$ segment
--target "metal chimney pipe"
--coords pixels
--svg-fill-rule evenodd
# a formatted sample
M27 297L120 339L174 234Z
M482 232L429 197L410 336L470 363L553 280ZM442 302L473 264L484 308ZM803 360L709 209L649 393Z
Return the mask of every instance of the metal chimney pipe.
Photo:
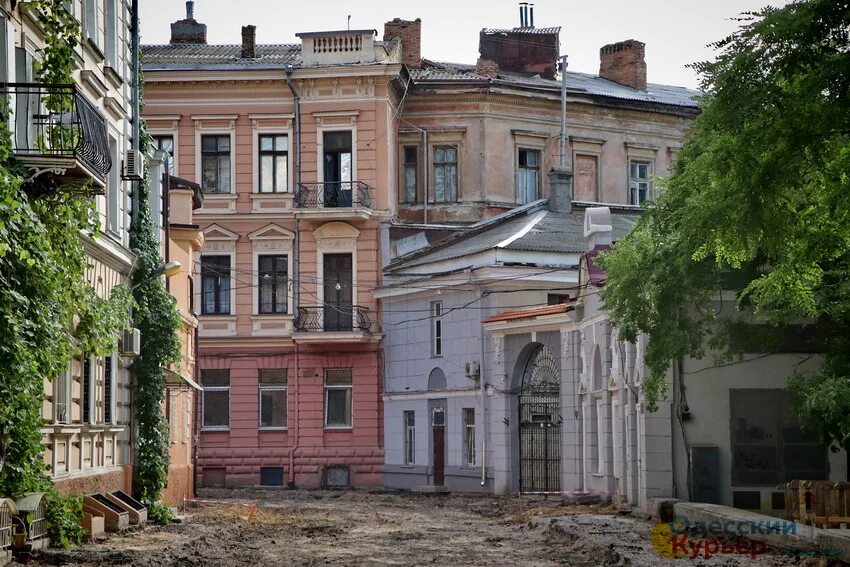
M534 28L534 4L530 4L529 11L529 26L530 28Z
M193 20L194 18L194 0L190 0L186 2L186 19L189 20Z
M520 2L519 4L520 16L520 28L525 27L526 23L526 16L527 2Z

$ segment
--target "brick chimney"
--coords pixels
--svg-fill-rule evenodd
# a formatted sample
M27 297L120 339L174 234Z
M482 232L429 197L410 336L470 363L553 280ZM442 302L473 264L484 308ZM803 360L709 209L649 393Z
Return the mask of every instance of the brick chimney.
M606 45L600 49L600 66L599 77L639 90L646 90L645 44L633 39Z
M391 21L385 23L383 41L388 41L394 38L400 38L402 45L402 62L409 67L418 68L421 66L421 18L411 21L404 20L396 18Z
M255 53L256 41L256 26L249 25L242 27L242 45L241 56L242 58L251 59L256 57Z
M194 18L194 2L190 0L186 2L186 18L175 22L171 24L171 44L206 44L206 33L207 29L206 25L198 22Z
M499 67L497 63L493 61L487 60L479 57L476 64L476 71L478 74L494 78L498 76Z
M507 30L482 29L479 38L479 52L482 59L494 61L502 71L512 72L530 76L537 75L546 78L555 79L557 70L557 62L559 55L559 36L560 28L540 28L523 27Z

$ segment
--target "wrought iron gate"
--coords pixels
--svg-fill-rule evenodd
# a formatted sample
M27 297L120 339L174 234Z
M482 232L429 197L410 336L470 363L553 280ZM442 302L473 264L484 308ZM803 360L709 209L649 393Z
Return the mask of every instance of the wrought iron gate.
M545 347L541 345L529 358L523 373L521 390L519 396L520 486L520 492L560 492L561 417L560 412L560 370L551 352Z

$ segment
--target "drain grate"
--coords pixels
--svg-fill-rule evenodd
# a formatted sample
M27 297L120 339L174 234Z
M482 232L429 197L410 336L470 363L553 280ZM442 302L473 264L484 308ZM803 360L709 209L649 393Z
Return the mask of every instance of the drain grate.
M349 470L348 466L329 466L325 468L325 486L333 488L349 488Z

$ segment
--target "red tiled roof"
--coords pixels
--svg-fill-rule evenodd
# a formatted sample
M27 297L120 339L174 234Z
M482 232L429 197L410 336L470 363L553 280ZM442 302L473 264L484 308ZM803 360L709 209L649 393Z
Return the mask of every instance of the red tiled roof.
M549 315L559 314L568 312L574 309L574 305L570 303L563 303L565 304L547 305L539 306L520 310L503 312L486 318L481 322L485 323L525 319Z

